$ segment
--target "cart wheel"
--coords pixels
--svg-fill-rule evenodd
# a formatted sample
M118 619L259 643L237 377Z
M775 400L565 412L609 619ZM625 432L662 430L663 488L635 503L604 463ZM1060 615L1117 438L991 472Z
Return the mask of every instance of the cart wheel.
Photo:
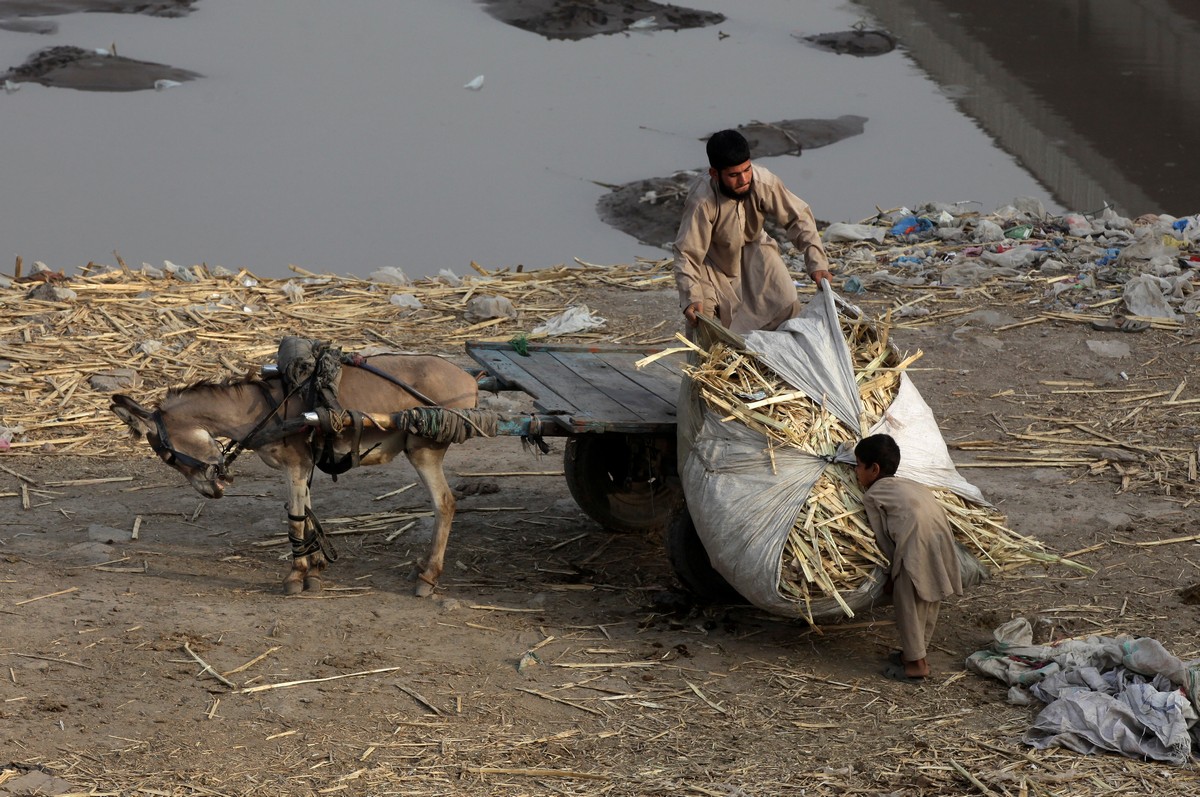
M669 561L677 577L685 589L695 597L707 603L745 603L744 599L712 565L686 506L682 504L672 516L668 524L665 537L665 545Z
M675 436L611 433L586 433L569 437L564 452L564 472L569 490L580 507L591 517L607 529L617 532L655 532L664 529L675 506L683 500L675 465Z

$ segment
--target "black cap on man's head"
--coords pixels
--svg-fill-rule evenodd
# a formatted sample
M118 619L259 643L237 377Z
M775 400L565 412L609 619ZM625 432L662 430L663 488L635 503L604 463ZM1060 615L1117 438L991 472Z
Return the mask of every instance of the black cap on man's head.
M713 134L707 142L706 149L710 166L718 171L750 161L750 147L744 136L736 130L726 129Z

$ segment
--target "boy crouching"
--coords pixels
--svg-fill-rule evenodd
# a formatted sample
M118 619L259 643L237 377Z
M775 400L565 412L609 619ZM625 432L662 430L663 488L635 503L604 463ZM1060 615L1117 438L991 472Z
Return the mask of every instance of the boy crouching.
M948 517L932 491L924 485L895 475L900 462L900 448L889 434L866 436L855 448L857 481L864 490L863 506L879 547L890 562L888 584L894 603L901 650L892 654L883 674L888 678L907 683L920 683L930 675L926 647L935 629L941 599L962 593L960 566Z

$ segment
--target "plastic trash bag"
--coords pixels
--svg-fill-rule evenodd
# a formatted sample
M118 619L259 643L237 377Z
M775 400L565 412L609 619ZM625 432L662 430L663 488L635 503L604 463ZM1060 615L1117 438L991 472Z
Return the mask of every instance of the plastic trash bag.
M881 244L888 230L886 228L872 225L837 222L829 225L823 235L825 242L849 242L871 240Z
M1038 261L1045 254L1030 245L1020 245L1003 252L993 252L985 251L980 254L980 259L991 265L1007 268L1019 268L1032 265Z
M304 292L303 287L292 280L288 280L282 287L282 291L291 303L298 303L303 301L304 297Z
M994 222L988 219L982 219L976 225L973 240L980 243L995 242L1004 240L1004 233L1002 228Z
M917 235L932 230L935 226L930 219L916 216L905 216L895 222L890 231L891 235L899 237L916 234Z
M1161 280L1149 275L1140 275L1131 279L1125 284L1122 301L1128 313L1135 316L1179 320L1179 316L1171 307L1162 289Z
M391 266L387 266L372 272L369 277L371 281L385 284L400 285L407 285L412 282L403 271L399 268Z
M552 336L583 332L602 327L606 323L606 319L597 316L585 305L572 305L560 315L556 316L537 326L532 330L532 334L542 334Z
M975 262L968 261L947 267L941 274L941 285L951 286L970 287L978 285L988 280L998 277L1013 278L1017 277L1021 274L1015 269L1002 267L991 267Z
M416 296L410 293L403 294L394 294L389 297L389 302L393 305L406 310L418 310L423 308L422 304Z
M1075 213L1069 213L1062 217L1063 223L1067 225L1068 229L1070 235L1081 238L1095 234L1097 231L1091 221L1081 214Z

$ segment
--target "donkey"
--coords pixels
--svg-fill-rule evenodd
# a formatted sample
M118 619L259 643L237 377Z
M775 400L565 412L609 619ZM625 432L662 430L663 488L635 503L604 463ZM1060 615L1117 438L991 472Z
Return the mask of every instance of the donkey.
M310 408L286 390L281 379L245 379L224 384L202 383L170 391L155 410L146 409L127 395L114 394L110 409L129 426L135 438L145 437L157 456L181 473L205 498L219 498L232 480L226 469L241 448L253 450L266 465L284 473L288 484L287 514L293 557L291 569L283 582L285 594L321 590L321 572L335 555L326 553L320 528L311 511L310 483L315 463L309 428L302 428L302 416ZM342 369L337 401L361 413L388 414L432 403L451 410L469 410L477 405L478 389L474 376L436 355L387 355L368 357ZM406 431L359 427L323 437L324 454L362 465L384 464L404 452L433 500L436 521L435 532L415 589L419 598L431 595L442 572L445 551L455 510L455 501L442 466L449 444ZM223 448L218 437L232 441Z

